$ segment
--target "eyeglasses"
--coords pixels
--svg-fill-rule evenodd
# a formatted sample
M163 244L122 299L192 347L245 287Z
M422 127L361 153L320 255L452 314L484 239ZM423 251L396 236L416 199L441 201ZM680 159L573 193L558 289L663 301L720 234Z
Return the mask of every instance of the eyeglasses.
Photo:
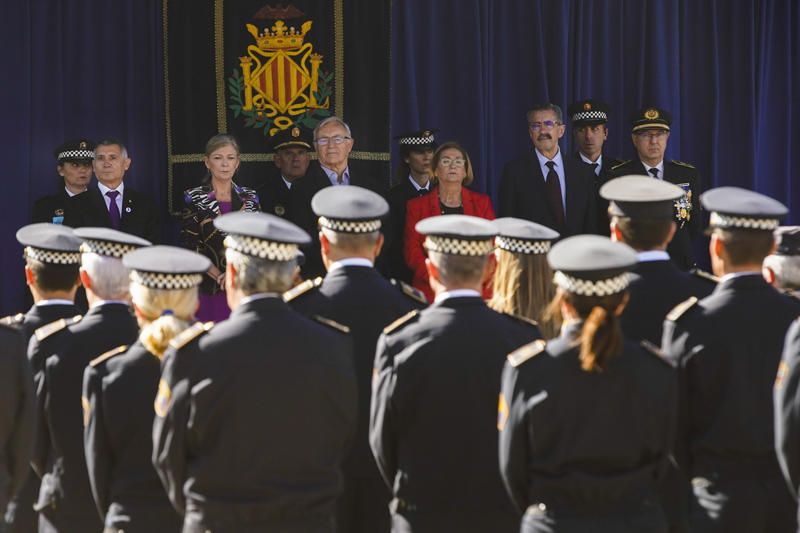
M546 120L547 121L529 123L529 127L532 131L549 130L563 123L558 121Z
M667 131L663 130L656 130L654 131L644 131L636 132L637 137L642 139L655 140L660 140L664 138L668 133Z
M351 139L351 137L338 135L340 136L326 137L322 137L315 140L316 143L320 146L325 146L332 142L332 144L339 145L346 141Z
M439 160L439 163L443 166L447 166L464 167L466 160L462 158L454 158L444 157Z

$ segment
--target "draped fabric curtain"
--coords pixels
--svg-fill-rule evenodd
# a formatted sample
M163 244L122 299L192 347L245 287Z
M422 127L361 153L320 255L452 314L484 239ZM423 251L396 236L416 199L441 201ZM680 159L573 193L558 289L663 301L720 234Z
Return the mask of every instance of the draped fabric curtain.
M635 156L630 138L629 113L643 104L657 105L673 112L673 126L666 157L694 163L703 177L703 188L728 185L752 188L781 200L794 212L788 222L800 223L800 187L795 167L800 149L800 135L793 131L800 112L800 3L781 0L572 0L398 0L393 3L391 131L394 135L420 127L439 128L438 140L458 139L468 149L475 167L477 189L495 194L504 163L530 147L524 112L535 103L551 101L565 109L570 102L584 98L604 99L612 106L606 154L628 159ZM560 146L566 153L574 150L569 126Z
M4 0L0 5L0 30L3 36L4 66L0 91L3 107L0 158L3 162L3 191L0 195L0 242L3 252L0 256L0 313L19 312L25 288L21 250L14 237L16 230L30 221L32 204L38 197L59 192L60 183L53 151L64 140L85 137L95 140L112 136L126 142L132 162L125 183L150 195L162 206L166 203L166 161L163 92L163 56L160 0L32 0L18 1Z

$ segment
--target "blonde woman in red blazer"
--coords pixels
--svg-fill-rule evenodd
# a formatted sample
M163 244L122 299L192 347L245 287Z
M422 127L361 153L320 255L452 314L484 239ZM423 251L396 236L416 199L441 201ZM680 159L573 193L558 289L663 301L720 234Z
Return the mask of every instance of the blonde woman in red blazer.
M423 245L424 237L415 231L415 224L423 219L444 214L465 214L493 220L495 216L489 196L466 188L474 179L470 160L466 151L457 142L447 142L438 147L433 157L432 166L436 185L430 194L408 200L404 236L404 259L413 273L412 285L426 293L429 302L433 302L434 294L429 284L425 263L426 254ZM491 296L491 291L485 287L483 297L487 298Z

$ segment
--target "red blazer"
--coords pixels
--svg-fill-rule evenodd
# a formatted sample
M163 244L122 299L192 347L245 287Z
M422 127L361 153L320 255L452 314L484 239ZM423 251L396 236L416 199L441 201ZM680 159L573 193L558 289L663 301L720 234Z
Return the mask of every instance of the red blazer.
M404 257L407 264L413 273L412 285L423 291L430 302L435 298L428 282L428 276L425 266L426 252L423 247L424 237L416 232L414 228L419 221L429 217L442 215L437 188L434 188L429 194L409 200L406 207L406 218L404 236ZM492 220L496 217L492 207L490 197L484 194L472 191L464 187L462 191L462 202L464 214Z

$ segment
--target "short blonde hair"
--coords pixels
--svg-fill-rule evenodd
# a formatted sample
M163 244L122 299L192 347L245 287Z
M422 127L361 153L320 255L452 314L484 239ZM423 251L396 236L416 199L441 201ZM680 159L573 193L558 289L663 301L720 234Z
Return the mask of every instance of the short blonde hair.
M145 348L156 356L161 357L168 347L171 340L192 324L199 301L198 288L172 290L151 288L132 282L130 288L132 300L140 314L142 327L139 338Z
M454 149L460 151L465 161L465 177L462 182L462 185L470 185L474 180L474 176L472 168L471 161L467 152L458 142L452 141L448 141L439 146L434 153L433 158L431 163L435 179L435 170L438 166L443 151L449 149Z

